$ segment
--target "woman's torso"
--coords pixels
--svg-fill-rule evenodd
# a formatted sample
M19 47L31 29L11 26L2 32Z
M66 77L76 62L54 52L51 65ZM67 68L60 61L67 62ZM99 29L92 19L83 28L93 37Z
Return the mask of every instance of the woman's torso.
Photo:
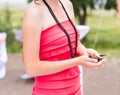
M40 40L40 50L39 54L40 60L57 61L66 60L71 58L70 55L68 44L67 38L66 37L64 33L59 27L56 23L46 6L46 5L42 4L44 3L42 1L40 8L42 12L43 22L41 35ZM78 66L77 66L70 68L61 72L49 75L41 76L34 77L37 83L37 84L35 82L35 87L39 86L39 88L48 88L52 86L49 83L54 81L54 86L51 87L54 87L52 88L57 87L56 82L58 83L62 81L61 85L57 86L59 87L57 88L65 86L70 86L74 84L74 78L78 80L79 74L80 72ZM75 48L75 34L74 30L67 17L61 6L61 10L55 9L54 12L63 26L64 26L70 35L71 41L72 41L73 51ZM69 10L68 3L64 3L64 7L65 7L67 12L72 20L73 20L73 16L70 9ZM67 82L69 83L65 83L68 81L66 80L72 80ZM46 82L47 84L43 86L42 84L45 84ZM60 11L63 13L64 14L60 14ZM64 83L68 84L66 85L64 85ZM39 84L40 82L40 85L37 85Z

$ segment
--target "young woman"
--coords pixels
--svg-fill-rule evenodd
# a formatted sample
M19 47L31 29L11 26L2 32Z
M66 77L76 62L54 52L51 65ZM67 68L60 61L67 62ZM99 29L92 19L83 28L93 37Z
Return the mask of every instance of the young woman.
M23 22L23 53L24 63L26 70L26 71L31 77L35 77L35 81L33 89L32 95L83 95L81 94L80 75L80 71L78 67L80 65L87 68L94 69L101 69L106 62L106 59L99 61L93 58L89 58L89 55L99 56L99 55L96 50L91 49L87 49L80 43L79 38L80 36L78 32L75 27L74 18L74 14L72 5L70 1L68 0L33 0L30 4L26 10Z

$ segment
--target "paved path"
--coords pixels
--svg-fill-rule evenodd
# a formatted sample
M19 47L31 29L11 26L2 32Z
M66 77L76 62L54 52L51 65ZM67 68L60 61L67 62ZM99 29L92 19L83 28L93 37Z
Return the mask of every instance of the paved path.
M108 64L101 70L92 70L84 69L84 95L120 95L120 60L113 60ZM21 59L19 54L9 54L8 57L7 70L7 74L4 80L0 80L0 95L31 95L31 91L33 83L33 80L23 80L19 77L23 72L23 68Z
M102 69L97 71L95 70L84 70L84 95L120 95L120 60L114 60L110 62Z

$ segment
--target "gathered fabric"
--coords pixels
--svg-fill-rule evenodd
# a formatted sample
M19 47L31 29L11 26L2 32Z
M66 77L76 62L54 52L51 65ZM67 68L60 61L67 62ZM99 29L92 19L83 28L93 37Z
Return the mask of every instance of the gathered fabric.
M83 95L81 94L80 77L80 71L78 66L75 66L73 67L60 72L48 75L40 76L35 77L35 82L33 87L33 91L32 95ZM59 61L66 60L71 58L70 51L67 38L65 34L57 24L54 25L42 31L41 35L40 44L39 58L40 60L49 61ZM74 52L75 50L75 33L73 28L69 21L70 20L65 20L67 21L61 22L61 23L67 31L70 37L72 48ZM79 31L78 33L79 37L80 37Z

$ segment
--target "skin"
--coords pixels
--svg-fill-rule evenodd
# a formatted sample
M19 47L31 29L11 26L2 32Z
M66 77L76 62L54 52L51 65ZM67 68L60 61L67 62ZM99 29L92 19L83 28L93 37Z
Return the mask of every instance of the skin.
M78 57L66 60L60 61L43 61L39 59L39 54L40 48L39 50L40 44L40 37L42 30L43 30L55 24L57 24L56 23L48 10L45 4L44 4L42 0L38 1L39 5L37 5L33 2L29 5L25 12L23 23L23 54L24 64L27 72L29 76L33 77L35 76L39 76L53 74L64 70L70 68L74 66L80 65L86 68L93 69L99 69L103 67L106 62L106 59L103 59L103 60L99 62L95 59L91 58L88 57L89 54L95 55L99 55L98 52L92 49L86 49L78 40L78 44L77 51ZM50 5L53 10L55 14L58 18L60 22L67 20L66 14L65 14L63 9L61 6L61 5L58 0L46 0L46 2ZM74 22L74 15L72 3L68 0L61 0L65 7L72 21ZM64 14L61 14L62 13Z

